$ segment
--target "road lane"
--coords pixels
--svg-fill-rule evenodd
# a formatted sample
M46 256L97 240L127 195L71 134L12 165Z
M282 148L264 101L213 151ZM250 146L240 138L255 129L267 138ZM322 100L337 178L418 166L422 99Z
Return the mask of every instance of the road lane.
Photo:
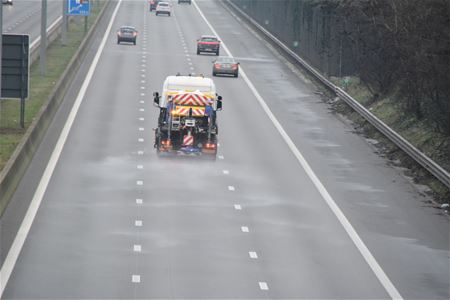
M114 31L110 36L31 231L6 290L5 298L256 298L387 298L386 293L341 226L266 116L243 79L215 78L218 90L224 97L224 110L219 115L220 137L219 158L215 163L188 159L157 159L153 147L152 128L156 125L157 111L151 104L151 91L160 90L166 75L190 72L192 66L197 73L210 74L213 56L195 55L195 38L209 30L191 5L174 5L175 12L172 17L149 15L144 2L124 1L113 27L133 23L140 32L137 46L116 44ZM254 45L262 57L275 65L276 57ZM235 37L233 52L241 50L250 39L246 37L240 41ZM210 13L221 9L215 2L201 2ZM256 81L271 85L270 81L264 81L266 74L259 72L251 75ZM292 92L312 93L301 85ZM264 90L264 98L273 94ZM240 28L232 27L229 32L236 32ZM404 265L399 272L407 273Z
M41 12L41 2L33 0L15 0L12 6L8 5L3 5L3 25L4 33L25 34L29 34L31 41L33 41L40 36ZM51 25L55 20L61 16L62 10L62 1L58 0L49 0L47 9L48 17L47 25Z

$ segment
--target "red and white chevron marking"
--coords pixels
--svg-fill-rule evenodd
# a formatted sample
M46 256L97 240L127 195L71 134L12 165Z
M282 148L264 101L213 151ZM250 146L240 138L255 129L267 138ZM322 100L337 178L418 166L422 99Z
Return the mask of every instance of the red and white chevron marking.
M180 105L191 105L202 106L211 105L213 104L213 100L200 93L181 93L173 95L172 99L175 104Z
M176 106L174 110L173 111L173 115L180 116L188 116L189 114L189 110L192 108L192 116L197 117L204 116L205 112L205 111L204 107L193 107Z
M183 138L183 146L192 146L194 143L194 137L191 135L185 135Z

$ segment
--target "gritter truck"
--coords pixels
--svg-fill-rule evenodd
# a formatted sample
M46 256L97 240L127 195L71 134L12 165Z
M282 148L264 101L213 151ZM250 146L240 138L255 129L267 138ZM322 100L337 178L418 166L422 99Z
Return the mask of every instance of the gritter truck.
M161 96L158 92L153 93L154 99L154 105L159 108L158 126L155 130L155 141L154 146L159 155L175 154L200 156L204 156L215 159L217 152L217 144L218 126L216 116L217 111L222 110L222 97L217 95L215 86L212 79L201 76L190 75L186 76L177 75L175 76L168 76L164 82Z

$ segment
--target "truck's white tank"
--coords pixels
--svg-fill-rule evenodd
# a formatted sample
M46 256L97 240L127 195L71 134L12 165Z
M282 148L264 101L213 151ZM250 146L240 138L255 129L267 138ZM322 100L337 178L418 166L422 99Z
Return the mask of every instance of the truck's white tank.
M168 94L175 92L201 92L207 95L209 95L215 99L216 94L216 90L214 82L211 78L206 78L198 76L168 76L164 82L163 87L162 96L160 100L159 107L166 107L168 99Z

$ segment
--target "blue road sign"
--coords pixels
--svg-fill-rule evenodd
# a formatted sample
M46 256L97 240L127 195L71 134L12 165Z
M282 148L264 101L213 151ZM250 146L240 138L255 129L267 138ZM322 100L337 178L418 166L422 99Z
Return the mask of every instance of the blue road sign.
M66 14L69 15L83 16L87 16L90 15L90 0L67 0L67 10Z

